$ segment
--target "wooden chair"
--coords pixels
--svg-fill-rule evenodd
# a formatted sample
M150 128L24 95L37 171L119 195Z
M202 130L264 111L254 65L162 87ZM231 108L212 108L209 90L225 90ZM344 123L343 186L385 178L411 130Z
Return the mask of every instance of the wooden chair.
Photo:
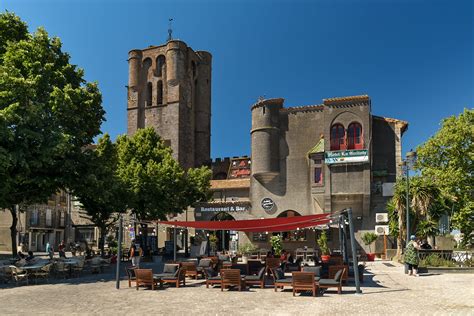
M272 274L274 282L274 283L275 293L279 287L280 288L283 290L285 286L291 286L292 282L292 278L286 278L282 269L280 268L276 268L278 269L272 269L270 270Z
M197 267L196 267L198 274L202 274L204 278L204 269L209 268L212 266L212 260L210 259L201 259L199 262Z
M136 281L136 290L138 290L140 285L141 286L151 286L152 290L156 289L155 288L155 285L158 285L156 279L154 279L152 269L137 269L139 268L135 269Z
M262 267L258 273L257 275L251 275L245 276L246 285L247 284L251 284L260 285L260 288L265 288L265 267Z
M32 273L35 278L35 283L37 283L38 279L41 278L45 279L47 282L49 279L51 267L54 265L51 263L44 266L40 269L35 271Z
M349 266L347 265L330 265L328 268L328 277L329 279L333 279L338 271L342 269L344 269L344 273L342 275L342 282L345 284L347 284L348 278Z
M345 268L338 271L337 272L333 279L320 279L318 283L318 284L320 288L324 288L337 287L338 289L338 294L342 294L342 276L345 272Z
M85 260L79 260L77 264L78 265L74 265L71 267L72 271L75 275L80 276L80 273L83 271L85 263Z
M295 252L295 259L301 258L303 261L305 258L305 253L303 249L301 248L297 248Z
M168 283L175 284L176 287L179 288L181 283L182 283L184 287L186 284L185 277L186 269L182 267L180 267L177 272L175 276L169 276L161 278L161 282L159 283Z
M185 276L194 277L197 281L198 277L198 273L199 274L197 270L196 263L194 262L182 262L181 265L185 270Z
M211 260L212 264L211 263L211 267L215 269L217 266L219 262L219 261L218 257L214 256L210 256L212 257L205 257L200 260L207 259Z
M242 278L239 269L222 269L221 272L221 291L223 291L226 287L227 286L237 286L239 290L240 291L246 288L246 284L245 279Z
M221 278L214 269L210 268L207 268L203 269L203 271L206 281L206 288L209 288L209 285L214 286L212 285L219 284L220 286L221 282Z
M318 287L315 281L315 274L312 272L293 272L292 274L292 278L293 296L299 291L312 291L313 296L316 296L318 288Z
M54 265L54 270L57 277L62 276L65 278L66 278L69 272L69 267L68 267L61 261L57 261Z
M133 281L134 282L136 283L136 277L135 270L138 268L134 267L125 267L126 272L128 280L129 287L131 287Z
M279 258L266 258L266 263L265 261L266 268L266 272L269 273L271 269L276 269L280 267L281 266L281 262Z
M27 286L28 284L28 274L26 271L19 268L13 265L10 266L10 267L12 275L12 279L15 280L15 281L18 286L18 283L22 281L26 281Z
M91 273L101 273L102 271L102 262L101 258L97 256L98 257L93 257L90 262Z

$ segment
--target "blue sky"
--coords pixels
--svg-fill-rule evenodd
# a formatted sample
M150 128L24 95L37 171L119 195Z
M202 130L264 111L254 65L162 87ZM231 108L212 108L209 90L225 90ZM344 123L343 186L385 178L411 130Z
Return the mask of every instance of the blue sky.
M353 0L261 1L253 0L216 1L72 0L66 1L54 0L5 0L0 2L0 9L13 11L29 24L31 31L43 25L51 35L61 37L66 52L72 55L72 62L85 69L86 80L99 82L108 119L101 129L115 137L126 132L126 86L128 79L127 52L132 49L161 44L166 41L169 16L174 18L174 37L183 40L194 49L210 51L213 56L212 91L212 158L250 154L250 107L259 96L286 98L285 106L320 104L323 98L351 95L370 94L374 114L408 121L410 125L404 137L404 151L414 148L436 132L443 117L461 113L464 107L473 107L473 29L473 2L469 0Z

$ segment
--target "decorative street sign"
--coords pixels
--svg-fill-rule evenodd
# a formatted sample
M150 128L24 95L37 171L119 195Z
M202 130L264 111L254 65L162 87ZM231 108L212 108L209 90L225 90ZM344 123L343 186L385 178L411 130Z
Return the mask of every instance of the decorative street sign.
M325 163L328 164L349 163L358 162L368 162L368 150L347 150L345 151L333 151L325 152Z
M270 198L263 198L261 202L261 205L264 210L269 211L273 209L274 205L274 201Z

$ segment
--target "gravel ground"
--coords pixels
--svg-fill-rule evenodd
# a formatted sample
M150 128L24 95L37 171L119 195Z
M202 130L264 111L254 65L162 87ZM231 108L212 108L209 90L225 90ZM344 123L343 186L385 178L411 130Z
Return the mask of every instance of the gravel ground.
M167 287L153 291L141 288L137 292L135 288L128 288L128 281L122 281L120 290L116 290L112 270L107 274L88 276L77 279L67 280L52 284L21 286L15 287L8 285L0 289L0 315L15 314L100 314L104 315L141 314L176 315L200 314L205 315L238 315L242 314L263 315L317 315L321 314L380 315L474 315L474 274L428 274L417 277L410 277L404 274L402 266L393 262L392 268L379 261L368 264L361 295L355 295L355 287L351 284L344 287L342 296L331 290L316 298L306 294L293 297L290 289L276 292L269 286L265 289L252 288L247 291L240 292L233 290L221 292L219 287L206 289L202 280L187 282L187 286L183 288Z

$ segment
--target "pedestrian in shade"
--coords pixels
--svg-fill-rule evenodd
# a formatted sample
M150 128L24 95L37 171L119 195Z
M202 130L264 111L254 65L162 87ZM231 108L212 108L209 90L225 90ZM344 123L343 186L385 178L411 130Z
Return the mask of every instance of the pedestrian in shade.
M405 264L408 264L409 275L419 276L418 273L418 266L419 260L418 255L418 251L420 248L416 240L416 236L415 235L411 235L410 237L410 241L407 245L406 249L405 250Z

